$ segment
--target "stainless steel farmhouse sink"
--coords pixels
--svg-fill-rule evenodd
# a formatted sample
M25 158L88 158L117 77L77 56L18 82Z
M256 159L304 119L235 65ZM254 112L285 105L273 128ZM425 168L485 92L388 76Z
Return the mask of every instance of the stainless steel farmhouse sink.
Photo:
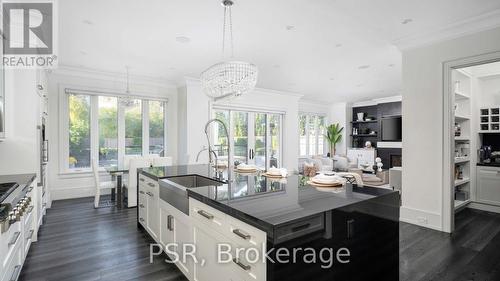
M224 183L216 180L201 176L197 175L189 175L185 176L179 176L167 178L160 181L160 198L186 214L189 214L189 202L187 194L187 189L200 187L207 186L220 186L224 184Z

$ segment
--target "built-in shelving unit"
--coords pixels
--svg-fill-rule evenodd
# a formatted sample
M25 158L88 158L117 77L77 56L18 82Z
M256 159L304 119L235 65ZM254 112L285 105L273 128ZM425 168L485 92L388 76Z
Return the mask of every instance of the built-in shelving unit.
M454 70L452 74L454 85L454 102L455 106L454 115L455 124L454 159L454 181L451 187L455 195L455 212L464 208L470 203L471 183L471 137L472 133L471 122L471 114L472 110L471 93L472 86L471 78L467 73L460 70Z

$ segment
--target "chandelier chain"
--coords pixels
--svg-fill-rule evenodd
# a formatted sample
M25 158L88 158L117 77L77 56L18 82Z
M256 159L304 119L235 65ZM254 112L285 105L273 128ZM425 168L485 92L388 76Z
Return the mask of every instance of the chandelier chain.
M224 20L223 27L222 48L222 55L223 59L225 58L225 54L226 44L227 38L226 33L229 32L229 36L230 52L230 58L234 57L234 43L233 36L232 17L231 6L224 6Z

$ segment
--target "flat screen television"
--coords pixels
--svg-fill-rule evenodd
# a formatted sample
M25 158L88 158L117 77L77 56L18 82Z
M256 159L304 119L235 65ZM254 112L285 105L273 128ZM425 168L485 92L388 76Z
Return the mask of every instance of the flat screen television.
M387 117L382 117L381 120L381 132L382 130L381 139L383 141L401 141L402 139L402 116L391 116Z

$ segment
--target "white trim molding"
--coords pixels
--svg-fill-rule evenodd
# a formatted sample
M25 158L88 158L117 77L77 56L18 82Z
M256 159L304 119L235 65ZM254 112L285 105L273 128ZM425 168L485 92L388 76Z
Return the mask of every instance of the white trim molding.
M418 225L440 231L443 231L441 223L442 219L440 214L412 208L403 206L400 209L400 221L406 222L412 224Z
M497 9L472 18L456 22L435 30L428 30L428 31L394 40L393 44L397 46L400 50L405 50L417 48L452 39L499 27L500 25L500 9Z

